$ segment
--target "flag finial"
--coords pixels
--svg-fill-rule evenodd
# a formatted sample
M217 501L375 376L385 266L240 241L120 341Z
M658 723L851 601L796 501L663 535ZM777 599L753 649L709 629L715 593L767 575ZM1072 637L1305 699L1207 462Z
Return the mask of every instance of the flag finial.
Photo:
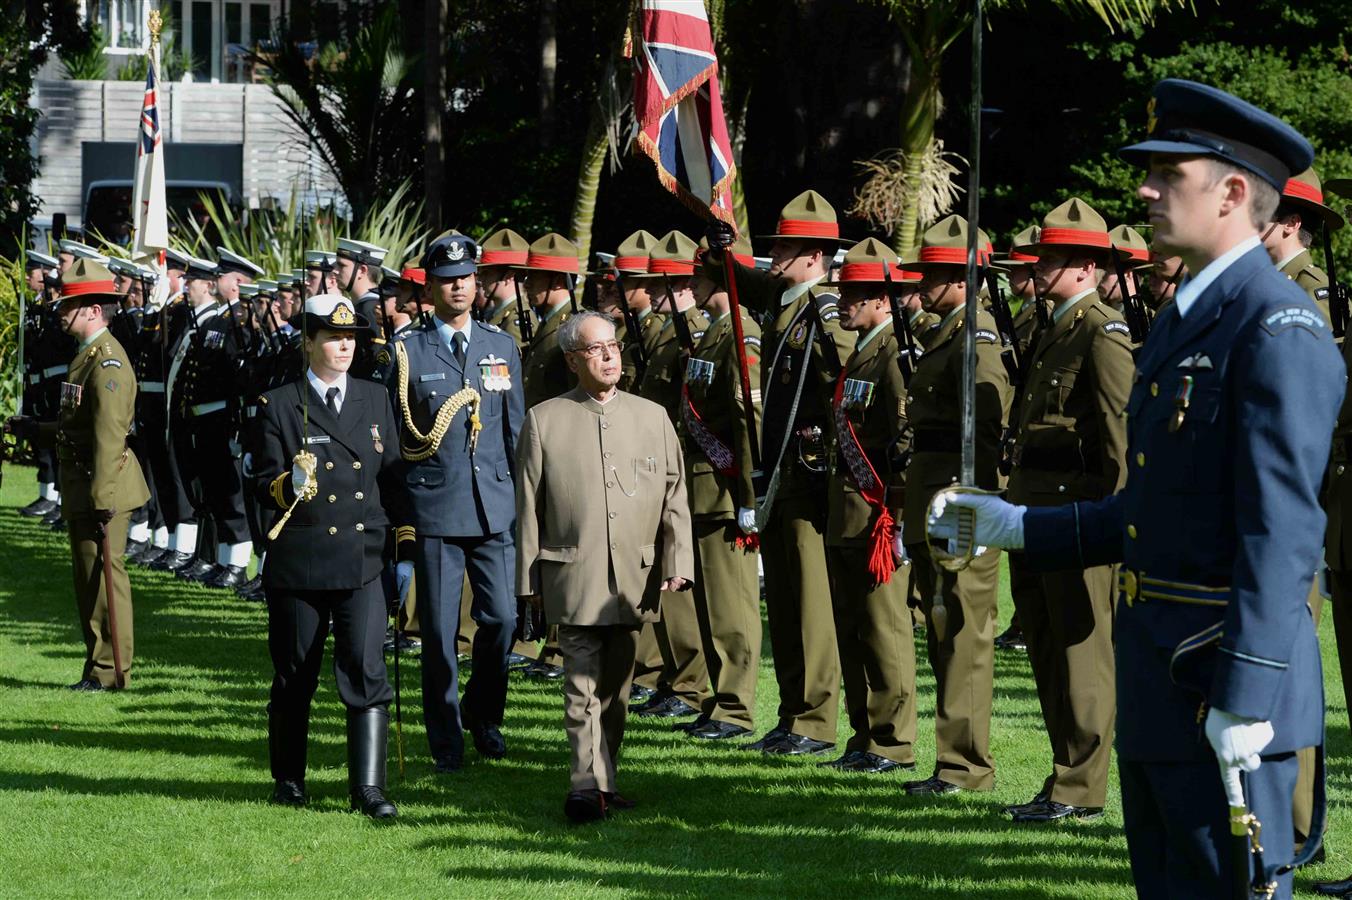
M160 40L160 35L163 24L163 18L158 8L153 8L150 12L148 18L148 25L152 43L158 44Z

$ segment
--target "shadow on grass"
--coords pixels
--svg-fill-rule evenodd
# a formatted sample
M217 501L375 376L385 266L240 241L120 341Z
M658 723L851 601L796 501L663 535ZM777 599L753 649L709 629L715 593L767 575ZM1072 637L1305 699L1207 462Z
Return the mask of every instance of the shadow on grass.
M868 777L818 770L822 758L783 760L692 741L670 731L669 724L630 719L622 765L622 786L641 806L598 826L569 827L562 816L568 760L559 687L513 676L505 729L511 754L506 762L484 762L470 750L462 773L434 775L422 730L418 660L402 658L407 780L397 777L393 733L390 748L390 793L403 809L395 833L410 832L412 849L449 864L442 871L448 880L481 879L487 884L544 883L581 895L602 885L641 897L687 895L882 894L940 897L1047 895L1041 886L1075 880L1130 892L1119 830L1107 821L1038 829L1016 828L998 810L1010 798L978 793L924 801L903 795L901 781L928 773ZM53 754L46 771L0 771L0 789L112 798L130 796L261 805L270 793L264 713L270 679L264 610L228 594L181 583L169 575L132 570L137 632L135 688L122 694L76 698L50 690L66 683L50 676L0 676L0 689L28 694L30 713L0 723L0 742ZM64 539L2 509L6 538L0 548L6 579L0 590L0 635L55 664L78 666L80 651ZM310 745L311 814L322 817L345 808L344 714L326 670L313 705ZM1036 698L1022 653L996 656L997 713L1024 728L1036 727ZM98 751L116 753L106 774L86 774L86 765ZM921 636L917 644L921 692L933 693ZM72 704L102 704L96 721L66 715ZM507 869L486 860L505 854L514 860ZM774 705L773 687L760 698L765 711ZM921 735L933 726L922 711ZM52 711L51 723L31 708ZM1352 777L1340 763L1334 777Z

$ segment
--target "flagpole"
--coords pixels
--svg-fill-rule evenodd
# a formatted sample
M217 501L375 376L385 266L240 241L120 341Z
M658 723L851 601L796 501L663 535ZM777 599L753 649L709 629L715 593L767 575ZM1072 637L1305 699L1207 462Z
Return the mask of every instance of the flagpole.
M968 232L962 398L960 485L975 486L975 403L976 337L980 280L979 205L982 81L982 0L974 0L972 32L971 78L972 88L970 165L969 170L967 216Z

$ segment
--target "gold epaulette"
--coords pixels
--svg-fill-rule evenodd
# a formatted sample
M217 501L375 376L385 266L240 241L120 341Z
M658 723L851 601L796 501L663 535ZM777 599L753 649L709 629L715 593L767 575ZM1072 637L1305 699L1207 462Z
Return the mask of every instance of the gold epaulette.
M289 472L283 472L272 481L269 488L271 496L278 507L284 509L290 505L285 498L285 482L289 475Z

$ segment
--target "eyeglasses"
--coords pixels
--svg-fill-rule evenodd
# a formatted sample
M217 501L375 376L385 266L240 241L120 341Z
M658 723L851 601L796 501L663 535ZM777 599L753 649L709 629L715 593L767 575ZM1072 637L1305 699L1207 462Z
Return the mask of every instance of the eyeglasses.
M590 344L573 351L588 359L593 359L599 356L604 352L609 355L615 355L619 354L622 348L621 342L614 340L604 342L598 342Z

